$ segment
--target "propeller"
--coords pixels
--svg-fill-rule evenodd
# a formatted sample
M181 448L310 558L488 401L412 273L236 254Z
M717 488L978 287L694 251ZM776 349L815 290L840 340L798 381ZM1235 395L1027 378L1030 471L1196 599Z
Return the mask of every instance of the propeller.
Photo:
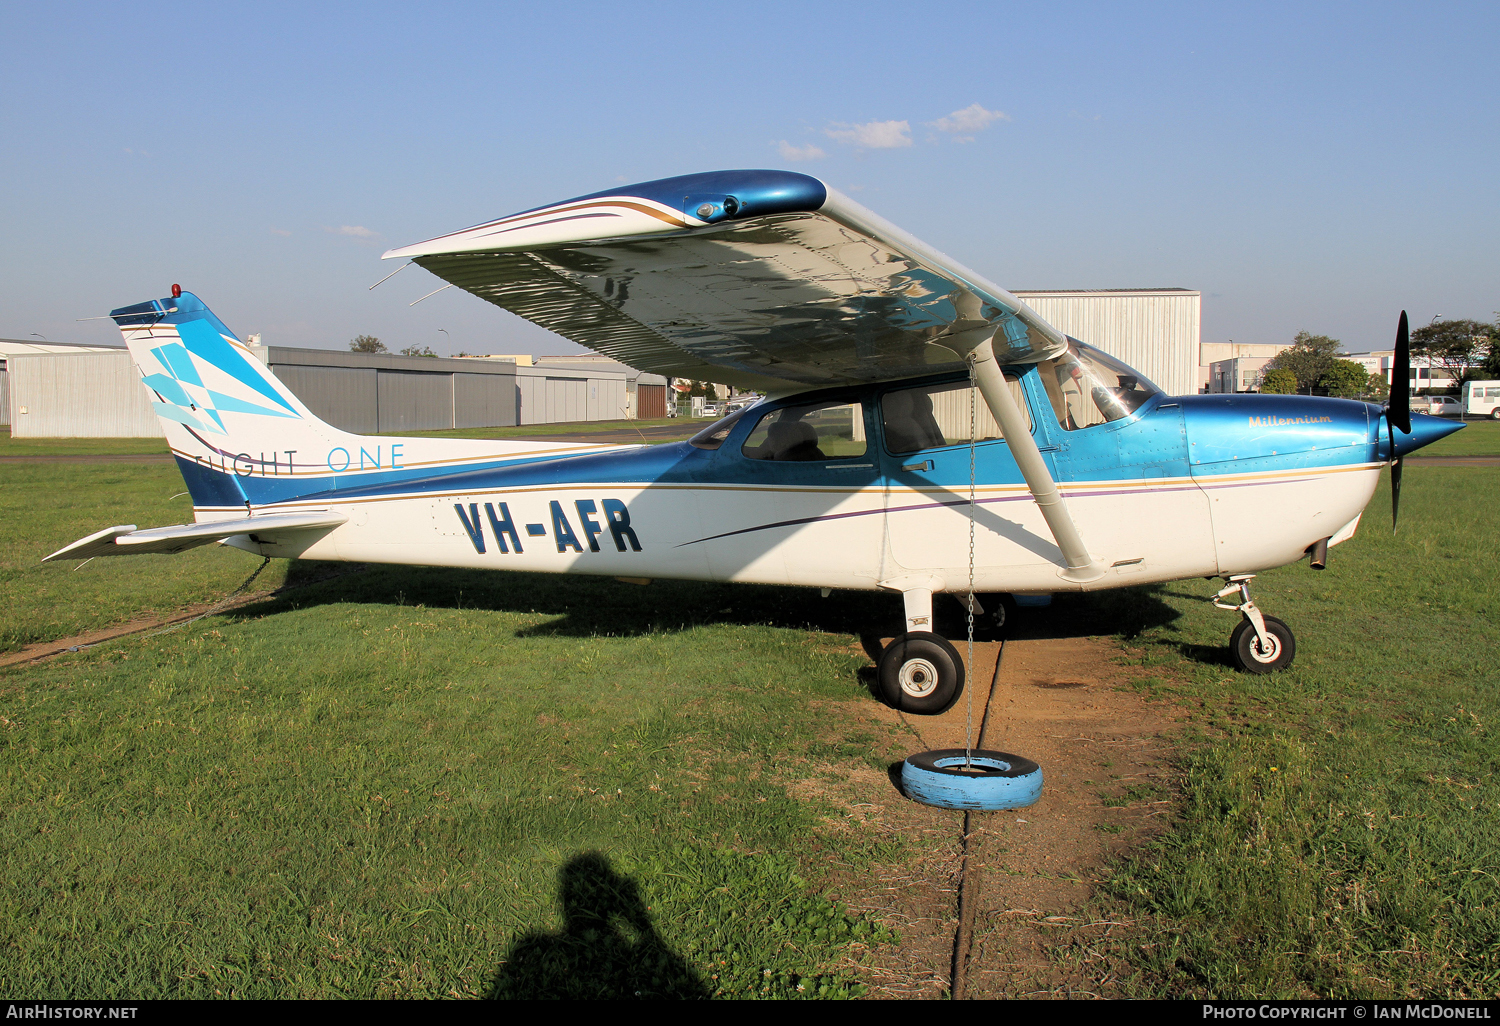
M1396 455L1394 431L1398 428L1405 434L1411 434L1410 405L1410 365L1408 315L1403 309L1399 320L1392 367L1392 379L1386 410L1388 433L1393 461L1391 467L1392 505L1392 527L1395 534L1397 524L1402 476L1402 459Z

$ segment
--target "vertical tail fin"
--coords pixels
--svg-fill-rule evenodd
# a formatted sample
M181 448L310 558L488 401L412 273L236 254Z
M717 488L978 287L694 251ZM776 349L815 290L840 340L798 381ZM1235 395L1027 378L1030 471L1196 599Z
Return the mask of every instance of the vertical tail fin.
M306 461L348 435L316 418L194 294L183 292L174 296L116 309L110 315L120 328L182 471L195 506L239 506L288 496L299 474L298 453ZM267 490L268 479L276 480L278 487Z

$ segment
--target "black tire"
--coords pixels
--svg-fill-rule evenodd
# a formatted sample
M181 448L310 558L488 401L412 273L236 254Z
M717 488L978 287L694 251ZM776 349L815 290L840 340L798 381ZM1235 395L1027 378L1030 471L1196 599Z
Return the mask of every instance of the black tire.
M1500 420L1500 407L1498 407L1492 411L1491 415L1491 419Z
M1288 626L1278 618L1263 615L1266 631L1272 642L1272 652L1262 654L1260 643L1253 626L1244 618L1231 634L1230 649L1236 667L1243 672L1265 674L1280 671L1290 666L1295 656L1295 638Z
M963 661L954 646L940 636L927 632L910 632L894 638L881 654L877 672L882 698L893 708L920 715L936 715L949 709L962 694L965 674Z
M986 630L999 631L1016 615L1017 607L1014 597L1007 593L985 593L978 596L986 611L984 618L976 618L976 629L982 624Z

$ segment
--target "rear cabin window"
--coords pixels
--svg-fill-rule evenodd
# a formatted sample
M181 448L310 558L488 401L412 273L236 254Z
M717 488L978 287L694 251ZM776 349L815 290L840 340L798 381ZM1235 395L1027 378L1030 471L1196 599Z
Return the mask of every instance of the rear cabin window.
M1003 439L1003 433L991 414L983 396L966 382L958 382L925 386L885 393L880 403L886 449L893 454L913 452L924 449L968 444L972 431L977 443ZM1030 428L1030 412L1018 380L1007 375L1006 381Z
M746 457L757 460L803 462L862 456L867 451L862 406L857 403L815 403L782 408L765 414L751 432L741 451Z

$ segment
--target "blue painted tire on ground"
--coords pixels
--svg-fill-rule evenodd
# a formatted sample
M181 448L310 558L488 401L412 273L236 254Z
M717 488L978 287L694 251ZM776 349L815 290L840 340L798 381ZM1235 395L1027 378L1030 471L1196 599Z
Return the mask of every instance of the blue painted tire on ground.
M901 774L902 789L908 797L927 805L945 808L991 811L1025 808L1039 800L1043 786L1043 774L1037 763L1019 756L991 750L969 750L967 761L965 749L944 749L920 753L908 757L903 764ZM972 764L973 770L965 771L966 761Z

